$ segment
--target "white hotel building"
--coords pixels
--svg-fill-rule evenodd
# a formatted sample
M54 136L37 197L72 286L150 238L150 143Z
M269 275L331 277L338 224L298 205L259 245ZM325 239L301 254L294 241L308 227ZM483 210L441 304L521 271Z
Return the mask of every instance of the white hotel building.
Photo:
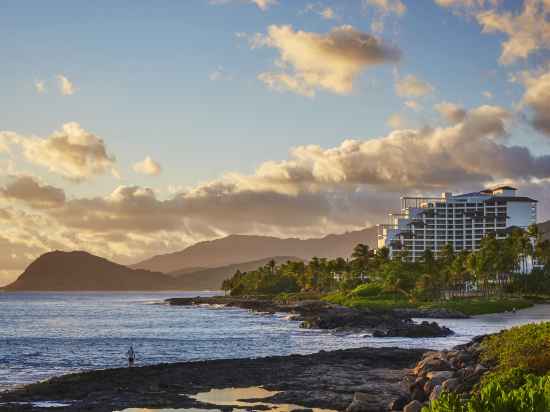
M441 197L401 197L401 213L389 213L389 223L378 225L378 247L388 247L391 257L397 252L405 250L412 260L418 260L426 249L430 249L436 254L447 244L451 244L455 251L474 251L479 249L481 238L490 233L495 233L498 238L504 238L508 229L514 227L526 228L537 221L537 201L527 197L516 196L517 189L507 186L458 195L443 193Z

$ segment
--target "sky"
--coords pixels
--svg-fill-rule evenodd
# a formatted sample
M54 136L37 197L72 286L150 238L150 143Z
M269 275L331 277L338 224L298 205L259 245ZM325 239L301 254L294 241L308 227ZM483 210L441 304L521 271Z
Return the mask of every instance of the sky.
M52 249L81 249L127 264L157 254L179 250L196 242L235 233L307 238L359 229L385 221L388 210L398 208L400 195L471 191L503 183L516 185L521 193L539 199L539 221L550 219L550 0L267 0L57 1L3 0L0 6L0 243L0 285L13 280L34 258Z

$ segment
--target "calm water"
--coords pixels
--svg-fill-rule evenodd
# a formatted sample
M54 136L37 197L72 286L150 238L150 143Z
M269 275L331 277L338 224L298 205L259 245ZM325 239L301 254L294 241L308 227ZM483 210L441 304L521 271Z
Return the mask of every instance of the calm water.
M468 320L444 320L439 322L451 327L457 334L449 338L424 339L384 338L367 337L362 334L341 334L300 329L297 322L288 321L283 315L257 315L238 309L203 307L173 307L157 304L168 297L195 296L200 293L0 293L0 390L70 372L89 369L125 366L125 354L129 345L133 344L138 356L138 365L204 359L250 357L316 352L322 349L329 350L365 346L388 346L442 348L465 342L473 336L532 321L550 320L550 305L543 305L513 314L491 315Z

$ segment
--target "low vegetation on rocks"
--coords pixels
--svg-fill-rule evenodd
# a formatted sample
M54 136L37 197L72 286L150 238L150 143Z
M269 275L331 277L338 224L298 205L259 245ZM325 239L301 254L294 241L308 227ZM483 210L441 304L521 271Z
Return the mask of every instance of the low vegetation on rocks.
M516 327L485 338L476 340L471 344L460 347L455 351L428 354L415 368L414 382L411 386L411 399L416 400L415 407L422 406L422 412L545 412L550 411L550 322ZM412 408L408 410L417 411L421 410Z

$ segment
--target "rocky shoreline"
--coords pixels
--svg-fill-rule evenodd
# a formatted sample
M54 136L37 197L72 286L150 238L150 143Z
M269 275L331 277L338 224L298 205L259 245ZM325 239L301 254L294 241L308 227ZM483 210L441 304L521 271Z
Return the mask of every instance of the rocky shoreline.
M189 396L215 388L250 387L262 386L267 389L281 392L268 400L272 403L285 403L299 405L305 408L320 408L332 410L345 410L352 402L356 392L369 399L368 411L387 411L389 403L408 394L406 376L426 351L421 349L379 348L362 348L319 353L310 355L296 355L249 359L218 360L103 370L67 375L5 393L0 393L0 410L9 412L52 411L74 412L79 411L110 412L127 408L173 408L230 409L198 402ZM70 401L70 406L55 408L41 408L16 402L29 402L34 401Z
M291 303L278 303L268 299L231 297L219 296L216 297L174 298L165 300L167 304L175 306L220 305L228 307L236 307L262 313L287 313L292 315L291 319L301 322L300 327L307 328L333 330L347 330L364 331L378 337L444 337L453 333L449 328L439 326L436 322L414 323L408 313L401 311L377 311L366 309L359 310L329 303L318 300L307 300ZM421 311L417 310L417 314Z

